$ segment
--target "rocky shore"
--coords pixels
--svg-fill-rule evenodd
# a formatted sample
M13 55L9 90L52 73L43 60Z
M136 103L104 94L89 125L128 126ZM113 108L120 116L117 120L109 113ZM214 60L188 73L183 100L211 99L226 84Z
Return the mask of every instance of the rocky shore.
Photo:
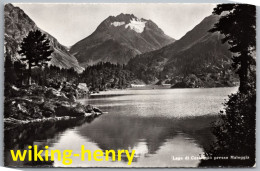
M20 88L10 85L5 87L5 89L4 118L5 128L18 124L25 124L35 122L42 122L52 120L65 120L78 117L94 117L102 114L101 110L91 105L84 105L76 101L76 96L77 98L79 91L71 86L66 88L62 87L58 89L51 87L46 87L35 85Z

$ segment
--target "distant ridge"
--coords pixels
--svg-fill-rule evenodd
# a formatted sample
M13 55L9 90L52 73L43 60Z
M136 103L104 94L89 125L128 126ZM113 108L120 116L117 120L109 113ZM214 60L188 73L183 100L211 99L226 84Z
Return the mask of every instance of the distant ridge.
M230 78L224 78L230 76L231 54L229 50L229 45L221 43L222 34L216 33L212 33L208 32L218 20L220 16L210 15L202 21L190 31L185 34L182 38L158 50L153 51L138 55L129 61L128 67L142 79L149 83L154 83L160 80L162 81L166 79L172 84L187 78L188 82L192 82L189 77L192 77L200 83L207 83L211 81L212 85L205 85L210 87L215 85L216 82L220 81L218 77L223 77L224 81ZM197 86L203 86L202 84Z
M5 49L9 50L12 56L13 60L18 60L20 57L17 51L24 37L26 37L29 32L29 31L38 29L39 30L46 34L49 39L50 39L50 43L51 47L54 51L52 54L52 60L49 62L53 65L57 66L61 68L66 68L68 69L72 67L78 72L82 72L84 70L83 69L79 64L77 60L74 56L69 53L68 48L60 44L53 36L39 28L37 26L33 20L21 9L19 7L15 7L11 4L10 3L5 5L4 9L5 31L5 41L4 46L5 44Z

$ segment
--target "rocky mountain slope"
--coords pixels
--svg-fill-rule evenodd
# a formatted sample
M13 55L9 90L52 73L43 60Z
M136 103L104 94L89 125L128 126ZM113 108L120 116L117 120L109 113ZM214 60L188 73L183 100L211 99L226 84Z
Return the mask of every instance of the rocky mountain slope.
M192 30L188 32L179 40L158 50L153 51L139 55L135 58L131 59L128 64L128 68L138 75L137 76L148 83L155 83L158 81L172 84L183 87L212 87L232 84L233 78L230 68L231 60L231 54L228 49L229 48L227 44L222 44L221 41L222 36L218 33L212 33L208 32L218 20L220 18L212 15L207 17L196 26Z
M83 66L92 65L97 63L101 61L106 62L125 64L132 58L138 54L140 54L154 50L156 50L162 47L175 41L174 39L164 34L164 33L153 21L144 19L139 19L133 15L127 14L121 14L117 16L110 16L102 22L92 34L84 39L80 41L71 47L70 52L78 59L79 63Z
M51 49L52 47L54 51L52 54L52 59L50 63L56 66L63 68L69 68L73 67L76 71L81 72L83 71L83 68L79 66L79 64L77 60L74 56L69 53L67 48L59 43L55 38L46 32L37 27L37 26L33 20L21 9L19 7L15 7L11 4L6 4L4 8L5 31L5 36L4 34L5 40L4 44L5 46L5 50L10 52L13 60L18 60L20 57L17 51L24 37L26 37L29 31L31 30L35 30L37 29L42 31L50 39Z

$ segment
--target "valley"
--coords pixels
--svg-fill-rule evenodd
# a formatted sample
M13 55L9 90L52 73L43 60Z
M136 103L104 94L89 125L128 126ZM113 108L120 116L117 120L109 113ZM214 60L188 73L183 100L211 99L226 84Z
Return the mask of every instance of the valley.
M208 16L178 40L172 38L164 33L153 21L148 19L138 18L132 14L120 14L116 16L110 16L103 20L93 33L70 47L66 47L60 44L57 39L46 32L37 27L33 20L18 7L9 4L5 6L5 53L8 54L13 62L19 63L21 57L17 52L23 39L30 30L39 30L46 35L50 41L51 47L54 50L49 66L59 67L61 72L72 69L77 73L74 78L70 77L60 77L58 73L53 73L58 80L57 82L67 81L72 83L85 82L91 89L100 91L112 88L124 88L131 87L131 84L160 85L170 84L172 88L229 87L238 85L238 78L231 69L231 52L229 52L229 45L221 43L222 36L218 33L210 33L209 31L218 20L218 16ZM113 65L118 67L115 71ZM22 74L26 77L26 73Z

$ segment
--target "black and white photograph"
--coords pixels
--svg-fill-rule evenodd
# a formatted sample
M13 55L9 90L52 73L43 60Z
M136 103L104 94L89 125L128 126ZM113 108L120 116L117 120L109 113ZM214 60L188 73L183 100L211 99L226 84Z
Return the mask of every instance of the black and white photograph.
M3 122L4 128L3 149L4 167L20 168L54 168L58 167L81 168L217 168L252 168L256 166L256 6L248 4L229 3L57 3L5 3L4 8L4 75L4 105Z

